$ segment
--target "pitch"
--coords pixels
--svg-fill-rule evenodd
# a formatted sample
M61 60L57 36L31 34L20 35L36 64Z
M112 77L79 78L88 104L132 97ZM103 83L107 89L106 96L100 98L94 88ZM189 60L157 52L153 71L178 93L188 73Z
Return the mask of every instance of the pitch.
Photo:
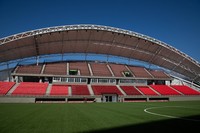
M200 122L200 101L184 101L180 102L146 102L124 103L95 103L73 104L57 104L59 103L53 104L0 104L0 133L76 133L87 132L91 133L93 132L97 133L106 132L148 132L152 131L153 132L159 131L166 132L190 132L194 129L199 128Z

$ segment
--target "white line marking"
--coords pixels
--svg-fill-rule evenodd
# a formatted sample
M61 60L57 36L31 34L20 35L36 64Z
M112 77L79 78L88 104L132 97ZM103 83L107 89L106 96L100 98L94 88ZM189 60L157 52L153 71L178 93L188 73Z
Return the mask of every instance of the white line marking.
M164 106L162 107L152 107L144 109L144 112L148 113L148 114L160 116L170 118L174 118L179 119L192 121L199 122L200 120L191 119L183 118L175 116L168 115L156 113L148 111L149 110L159 108L169 108L173 107L178 108L184 108L186 107L178 106Z

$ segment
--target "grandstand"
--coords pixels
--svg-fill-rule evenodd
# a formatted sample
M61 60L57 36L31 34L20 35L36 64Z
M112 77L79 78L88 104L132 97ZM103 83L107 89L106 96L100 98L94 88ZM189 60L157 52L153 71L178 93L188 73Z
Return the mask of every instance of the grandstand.
M87 102L124 102L147 101L169 101L192 100L200 100L200 64L189 56L167 44L153 38L131 31L106 26L92 25L70 25L66 26L53 27L21 33L0 39L0 64L1 68L0 75L0 102ZM119 62L109 60L113 55L119 59L122 58L130 62L130 60L145 62L149 67L142 65ZM66 59L67 54L79 54L83 59L73 59L77 56ZM95 59L96 55L102 55L107 59L102 61ZM149 66L156 65L156 69ZM55 59L47 60L47 58L57 58ZM90 55L93 59L87 59Z

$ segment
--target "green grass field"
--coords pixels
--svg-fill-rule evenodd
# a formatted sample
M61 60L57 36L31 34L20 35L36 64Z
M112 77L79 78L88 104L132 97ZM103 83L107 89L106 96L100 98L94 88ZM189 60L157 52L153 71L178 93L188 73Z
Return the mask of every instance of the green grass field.
M146 102L124 103L104 103L64 104L0 104L0 133L65 133L98 132L124 132L148 132L152 131L154 132L158 131L167 132L190 132L196 128L198 130L200 126L200 101L187 101L182 102ZM147 108L147 112L143 111Z

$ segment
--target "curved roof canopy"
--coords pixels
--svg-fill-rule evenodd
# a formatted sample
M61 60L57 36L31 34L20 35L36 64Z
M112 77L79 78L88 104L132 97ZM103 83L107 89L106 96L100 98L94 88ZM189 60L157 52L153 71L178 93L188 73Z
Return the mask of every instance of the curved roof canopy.
M151 64L157 65L184 75L194 81L200 82L200 66L199 62L198 62L182 52L171 46L165 43L151 37L135 32L117 28L105 26L95 25L69 25L65 26L52 27L47 28L24 32L0 39L0 62L5 62L13 60L36 56L47 55L51 54L78 53L88 53L103 54L120 56L128 58L133 59L144 61Z

